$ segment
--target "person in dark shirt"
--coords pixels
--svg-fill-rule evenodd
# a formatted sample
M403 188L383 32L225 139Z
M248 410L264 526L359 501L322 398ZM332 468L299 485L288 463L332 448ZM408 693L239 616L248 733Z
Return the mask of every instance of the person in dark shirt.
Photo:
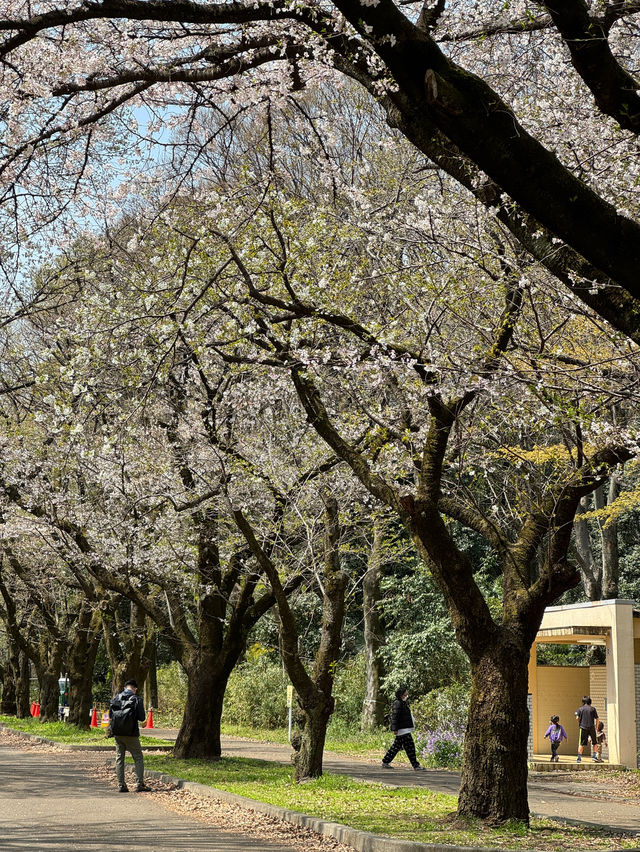
M403 686L396 690L396 699L393 704L390 727L395 736L394 741L382 760L381 766L386 769L390 769L392 760L400 750L404 749L414 770L424 770L417 759L414 742L411 734L415 727L414 720L408 702L408 690Z
M115 697L123 701L135 695L136 703L137 717L134 729L131 736L115 735L116 753L115 769L120 793L128 793L129 789L125 782L125 755L128 750L133 757L137 783L136 792L147 792L151 790L144 782L144 760L140 742L140 733L137 721L145 721L145 713L143 699L137 695L138 685L135 680L128 680L125 684L124 691ZM109 711L110 719L112 715L111 705Z
M580 742L578 748L577 762L581 763L584 746L588 744L590 738L592 746L594 762L598 762L598 757L595 749L597 738L595 726L598 715L596 708L592 705L592 701L590 696L585 695L582 700L582 706L576 710L574 715L578 719L580 730Z

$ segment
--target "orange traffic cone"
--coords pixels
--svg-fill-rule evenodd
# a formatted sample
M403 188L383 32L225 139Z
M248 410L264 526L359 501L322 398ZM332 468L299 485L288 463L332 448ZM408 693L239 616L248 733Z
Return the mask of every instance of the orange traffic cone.
M40 705L37 701L35 704L35 708L34 717L40 717Z
M145 726L147 729L151 729L154 727L153 722L153 712L151 707L150 707L148 712L148 716L146 721Z
M95 706L93 708L91 720L90 725L92 727L98 727L97 718L97 710Z

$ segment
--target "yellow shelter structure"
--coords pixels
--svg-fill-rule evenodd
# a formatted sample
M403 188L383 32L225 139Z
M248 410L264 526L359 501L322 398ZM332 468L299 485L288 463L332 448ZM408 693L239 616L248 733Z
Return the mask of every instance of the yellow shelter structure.
M564 754L575 754L578 746L578 728L574 713L585 694L590 695L600 717L604 721L608 744L603 756L611 763L637 769L640 744L640 610L633 600L608 600L547 608L531 652L529 671L529 683L531 724L529 746L530 753L536 755L549 753L549 743L543 738L551 715L558 714L570 740L560 748ZM537 666L537 645L541 643L600 645L606 648L606 664L602 666Z

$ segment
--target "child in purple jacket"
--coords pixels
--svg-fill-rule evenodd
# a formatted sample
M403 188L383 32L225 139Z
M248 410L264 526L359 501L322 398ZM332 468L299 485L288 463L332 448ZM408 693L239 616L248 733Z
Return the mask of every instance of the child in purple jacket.
M559 722L559 715L552 715L550 721L551 722L544 736L545 738L549 737L551 746L551 762L558 762L559 758L557 754L557 751L563 739L567 740L568 738L564 728Z

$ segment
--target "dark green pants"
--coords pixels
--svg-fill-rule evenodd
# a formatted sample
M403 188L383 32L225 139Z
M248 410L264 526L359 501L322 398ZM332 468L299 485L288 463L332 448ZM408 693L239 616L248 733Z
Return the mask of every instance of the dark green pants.
M141 786L144 782L144 761L139 736L115 736L116 754L115 768L117 780L120 785L124 784L125 755L127 750L133 757L137 782Z

